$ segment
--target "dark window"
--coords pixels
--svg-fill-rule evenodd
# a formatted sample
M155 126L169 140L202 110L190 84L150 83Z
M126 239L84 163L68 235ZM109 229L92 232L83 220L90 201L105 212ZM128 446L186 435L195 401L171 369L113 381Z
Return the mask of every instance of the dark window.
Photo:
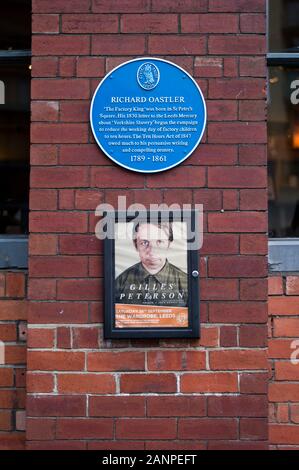
M25 0L8 0L1 5L0 26L0 239L0 267L24 267L24 253L19 256L21 246L26 250L27 242L25 236L28 232L29 163L30 133L30 85L31 9L31 1Z

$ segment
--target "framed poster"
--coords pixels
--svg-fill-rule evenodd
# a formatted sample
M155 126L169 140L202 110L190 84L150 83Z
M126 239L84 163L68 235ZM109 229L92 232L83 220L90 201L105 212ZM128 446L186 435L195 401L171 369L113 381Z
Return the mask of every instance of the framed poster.
M169 338L173 337L184 338L199 338L199 289L198 250L190 249L189 242L196 227L196 211L190 211L182 217L181 211L166 214L154 214L150 212L138 213L138 218L122 213L106 214L113 226L113 236L104 240L105 312L105 326L104 330L106 338Z

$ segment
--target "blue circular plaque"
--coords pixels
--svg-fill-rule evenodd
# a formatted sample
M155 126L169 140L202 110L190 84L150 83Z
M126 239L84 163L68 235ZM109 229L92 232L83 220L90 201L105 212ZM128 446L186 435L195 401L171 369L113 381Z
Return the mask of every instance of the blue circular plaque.
M123 63L106 75L95 91L91 104L90 118L93 134L97 143L105 154L116 163L129 170L144 173L153 173L167 170L179 164L189 157L199 144L202 138L206 124L206 107L203 95L198 85L190 75L180 67L168 61L156 58L139 58Z

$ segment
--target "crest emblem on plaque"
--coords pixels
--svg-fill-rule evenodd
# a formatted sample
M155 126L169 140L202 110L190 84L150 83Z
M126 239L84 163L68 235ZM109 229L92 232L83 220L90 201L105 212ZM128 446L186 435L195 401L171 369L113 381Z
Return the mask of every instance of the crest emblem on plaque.
M157 66L152 63L148 62L144 63L138 68L137 73L137 79L138 83L143 89L147 90L151 90L155 88L158 84L160 79L160 72Z

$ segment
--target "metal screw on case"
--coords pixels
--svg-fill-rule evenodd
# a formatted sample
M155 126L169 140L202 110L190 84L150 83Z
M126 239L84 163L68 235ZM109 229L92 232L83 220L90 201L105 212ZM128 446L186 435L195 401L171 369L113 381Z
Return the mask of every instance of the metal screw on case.
M199 272L197 270L193 270L195 271L192 271L192 277L197 278L199 276Z

